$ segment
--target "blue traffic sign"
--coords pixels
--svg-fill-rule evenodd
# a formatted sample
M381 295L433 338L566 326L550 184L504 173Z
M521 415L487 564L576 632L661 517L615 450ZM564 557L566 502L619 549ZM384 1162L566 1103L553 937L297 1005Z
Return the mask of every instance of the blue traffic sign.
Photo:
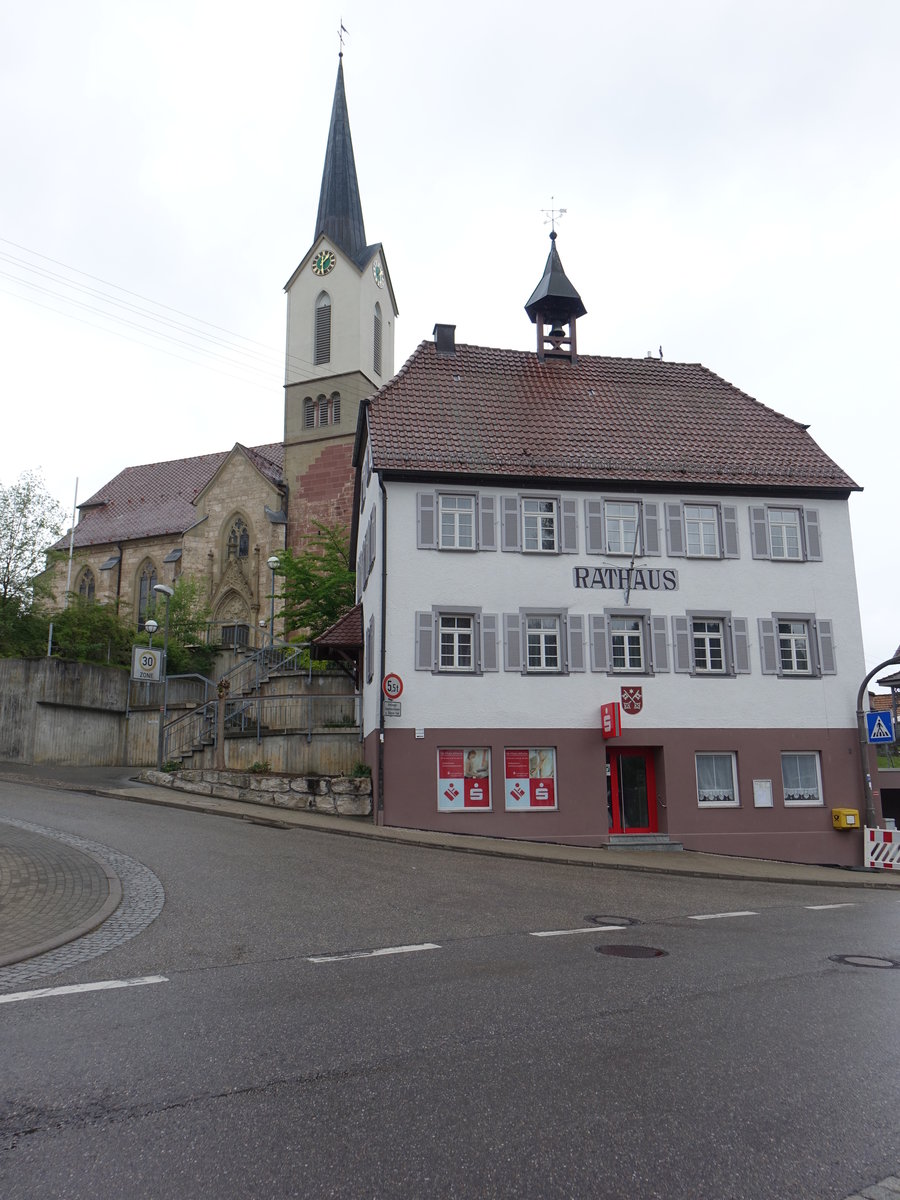
M866 712L867 738L869 743L892 743L894 739L893 719L891 713L886 711Z

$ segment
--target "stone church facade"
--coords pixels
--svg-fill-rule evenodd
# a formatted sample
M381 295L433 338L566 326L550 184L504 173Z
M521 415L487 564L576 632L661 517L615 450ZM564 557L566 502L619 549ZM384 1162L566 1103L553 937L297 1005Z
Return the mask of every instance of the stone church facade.
M366 241L341 65L339 61L313 241L286 283L287 319L283 442L251 447L236 444L227 451L126 468L82 504L74 531L71 570L68 562L69 534L53 548L63 553L48 573L55 600L62 604L67 590L97 602L114 603L141 624L155 583L171 585L183 575L198 581L223 640L253 641L268 619L273 580L266 560L286 548L298 550L319 523L350 525L353 509L353 447L360 404L393 375L396 303L382 245Z

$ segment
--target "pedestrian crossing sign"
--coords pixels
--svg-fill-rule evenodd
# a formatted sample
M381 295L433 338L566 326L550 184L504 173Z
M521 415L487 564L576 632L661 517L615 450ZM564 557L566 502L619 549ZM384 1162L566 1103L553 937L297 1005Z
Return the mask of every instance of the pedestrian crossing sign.
M888 711L866 712L867 738L869 743L892 743L894 740L893 715Z

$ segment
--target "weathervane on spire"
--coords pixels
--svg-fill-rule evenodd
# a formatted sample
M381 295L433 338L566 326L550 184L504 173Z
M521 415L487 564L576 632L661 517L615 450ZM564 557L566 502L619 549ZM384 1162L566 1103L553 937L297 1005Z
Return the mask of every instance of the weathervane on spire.
M555 197L551 195L551 208L541 210L544 216L544 224L551 223L551 236L555 236L555 224L567 213L567 208L554 208Z
M342 17L339 20L339 58L342 58L343 54L344 40L348 32L343 24Z

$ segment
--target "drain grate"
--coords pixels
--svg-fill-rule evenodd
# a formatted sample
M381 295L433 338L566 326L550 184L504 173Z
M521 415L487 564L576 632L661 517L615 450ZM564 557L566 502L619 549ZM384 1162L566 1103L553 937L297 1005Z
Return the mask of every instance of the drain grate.
M861 954L843 954L829 956L830 961L845 965L879 969L895 969L900 968L900 960L885 957Z
M596 947L597 952L608 956L630 958L651 958L667 956L668 952L651 946L621 944L607 944Z
M610 925L633 926L639 925L643 923L636 918L630 917L591 914L584 917L584 921L598 925Z

